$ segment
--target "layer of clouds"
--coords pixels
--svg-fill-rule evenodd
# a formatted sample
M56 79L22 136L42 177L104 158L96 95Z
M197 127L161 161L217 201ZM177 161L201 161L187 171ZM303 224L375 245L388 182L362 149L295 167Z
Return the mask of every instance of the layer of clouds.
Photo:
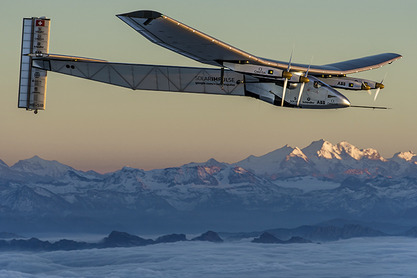
M256 244L245 241L218 244L203 242L182 242L141 247L127 248L94 249L90 250L45 252L36 253L28 252L0 252L0 277L185 277L343 277L417 277L417 266L414 261L417 256L417 240L411 238L393 237L374 238L353 239L319 244L300 244L280 245Z

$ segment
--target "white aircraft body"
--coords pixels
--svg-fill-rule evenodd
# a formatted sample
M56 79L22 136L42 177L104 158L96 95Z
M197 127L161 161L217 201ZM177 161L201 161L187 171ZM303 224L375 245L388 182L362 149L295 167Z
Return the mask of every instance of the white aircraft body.
M146 90L244 96L253 97L277 106L326 109L350 107L383 108L385 107L359 106L351 105L350 101L334 88L369 91L376 88L375 98L384 87L383 83L348 76L346 75L381 67L401 58L400 54L386 53L325 65L313 65L292 63L290 58L289 62L277 61L256 56L236 48L173 19L156 11L141 10L133 12L116 15L122 20L142 35L152 42L195 60L219 68L203 68L137 64L113 63L101 60L49 53L49 41L50 19L44 18L25 18L23 22L21 65L18 107L37 112L45 109L47 71L51 71L138 90Z

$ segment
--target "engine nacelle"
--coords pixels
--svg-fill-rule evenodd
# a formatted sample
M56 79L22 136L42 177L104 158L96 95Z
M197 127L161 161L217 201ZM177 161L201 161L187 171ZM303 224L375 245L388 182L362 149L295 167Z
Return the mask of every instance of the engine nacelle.
M373 81L365 79L350 77L342 76L338 77L340 76L332 77L334 76L331 76L327 77L317 77L324 82L334 88L337 88L349 90L366 90L381 88L381 89L384 87L383 84Z

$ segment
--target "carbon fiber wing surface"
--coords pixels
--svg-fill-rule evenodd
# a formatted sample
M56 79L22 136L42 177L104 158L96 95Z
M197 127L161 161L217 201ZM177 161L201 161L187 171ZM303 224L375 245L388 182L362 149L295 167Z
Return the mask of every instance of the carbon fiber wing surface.
M138 11L116 15L122 20L152 42L185 56L203 63L218 66L223 66L223 62L242 62L279 68L285 71L288 67L288 63L259 57L239 49L208 35L167 16L155 11L142 10ZM401 55L393 53L384 53L376 55L324 65L311 65L309 72L312 74L322 74L345 75L381 67L402 57ZM297 71L306 72L309 66L305 64L299 64L293 63L291 66L292 71Z

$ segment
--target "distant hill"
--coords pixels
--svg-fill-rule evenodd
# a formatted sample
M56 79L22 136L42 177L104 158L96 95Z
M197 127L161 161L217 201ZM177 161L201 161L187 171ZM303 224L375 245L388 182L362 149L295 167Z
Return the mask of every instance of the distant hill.
M37 238L4 240L0 240L0 251L14 250L25 251L45 251L68 250L77 250L97 248L132 247L166 243L171 243L179 241L187 241L186 236L182 234L172 234L159 237L157 240L147 239L124 232L117 231L113 231L106 237L96 243L90 243L64 239L52 243L46 240L44 241ZM223 241L216 232L208 231L192 239L192 241L224 242Z
M305 239L301 237L296 236L292 237L288 240L281 240L276 237L275 236L268 232L264 232L258 237L253 239L252 242L255 243L260 243L279 244L283 244L302 243L313 243L309 240Z
M318 242L323 241L332 241L360 237L368 237L393 236L403 236L401 235L413 236L413 229L395 234L388 234L373 228L358 224L351 224L346 220L339 219L330 221L327 223L321 223L313 225L304 225L294 228L282 228L270 229L263 231L244 233L245 232L231 233L219 233L227 240L238 240L246 238L256 238L261 241L268 241L271 237L271 241L275 241L275 238L278 239L278 243L285 243L292 240L301 239ZM338 222L334 225L329 224L332 222Z
M306 225L290 229L272 229L261 232L253 232L249 233L239 232L235 233L231 232L218 233L213 231L208 231L188 240L185 234L170 234L161 236L154 240L144 238L124 232L117 231L113 231L101 240L97 242L87 242L64 239L52 242L45 240L41 240L37 238L0 240L0 251L16 250L23 251L45 251L68 250L76 250L98 248L133 247L167 243L191 241L204 241L216 243L239 240L246 238L251 238L253 243L276 244L292 244L309 243L340 240L360 237L362 238L388 236L385 233L368 227L355 224L346 224L342 226L322 226L321 223L316 225ZM417 237L417 228L414 227L397 235L400 236Z
M293 229L278 229L268 230L269 233L280 238L288 238L292 237L297 236L311 240L316 241L330 241L342 239L347 239L357 237L366 237L387 236L386 234L380 231L367 227L355 224L349 224L341 227L333 226L311 226L307 225L303 226Z
M9 239L24 238L23 236L13 233L9 232L0 232L0 239Z

